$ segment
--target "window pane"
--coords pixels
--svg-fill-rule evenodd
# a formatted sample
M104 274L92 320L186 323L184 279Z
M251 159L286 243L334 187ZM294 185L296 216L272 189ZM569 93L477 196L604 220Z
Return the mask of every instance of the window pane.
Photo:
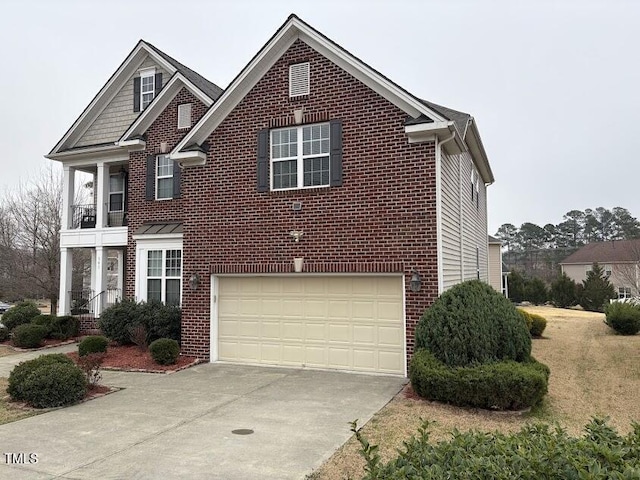
M303 127L303 155L317 155L329 153L329 129L328 124L323 124L319 125L312 125Z
M181 277L181 250L167 250L166 255L166 277Z
M272 131L271 138L272 158L275 159L292 157L297 155L297 130L295 129L285 129Z
M161 177L166 176L173 176L173 161L167 156L158 156L157 161L157 176Z
M153 99L153 93L146 93L142 94L142 107L143 109L147 107L151 102Z
M173 305L180 306L180 280L166 280L166 297L165 304L169 305Z
M163 178L158 180L157 198L160 199L173 198L173 178Z
M109 184L110 192L122 192L124 189L124 178L122 175L118 174L119 175L111 175L109 180Z
M112 212L119 211L123 211L123 194L119 193L117 194L110 194L109 199L109 211Z
M150 76L146 76L141 78L141 90L143 93L146 92L153 92L154 88L154 77L155 76L151 75Z
M304 159L303 163L304 179L304 186L323 186L329 184L329 157L318 157L316 158L312 158Z
M289 161L279 161L273 163L273 183L274 189L292 188L297 187L297 163L294 159Z
M161 279L147 279L147 301L157 300L158 301L162 301L161 292Z
M147 277L158 277L162 276L162 250L156 250L154 251L148 251Z

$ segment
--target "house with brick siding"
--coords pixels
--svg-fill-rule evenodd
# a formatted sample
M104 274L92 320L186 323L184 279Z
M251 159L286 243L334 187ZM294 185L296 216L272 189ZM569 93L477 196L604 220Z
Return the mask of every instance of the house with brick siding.
M60 314L73 309L72 261L74 249L85 248L91 250L91 291L81 296L96 299L89 303L93 316L121 296L180 304L182 309L182 353L217 361L404 375L414 347L414 329L422 313L443 290L465 279L489 280L486 187L495 181L473 116L441 106L408 92L292 14L224 91L146 42L141 41L48 156L65 166L65 201L61 247ZM76 171L91 173L95 181L94 204L80 206L72 204ZM113 295L106 290L107 256L117 252L118 289Z

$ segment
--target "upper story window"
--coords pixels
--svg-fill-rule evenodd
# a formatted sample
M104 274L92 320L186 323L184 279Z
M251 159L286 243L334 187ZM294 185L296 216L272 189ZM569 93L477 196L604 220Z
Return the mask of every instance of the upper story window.
M124 211L124 197L125 183L124 176L119 173L110 175L109 180L109 212L120 212Z
M156 73L156 69L153 67L140 70L139 75L133 78L133 95L134 99L133 112L139 112L145 109L157 95L162 87L162 73Z
M289 70L289 93L290 97L309 95L310 91L310 65L308 61L304 63L301 63L290 65Z
M632 294L631 287L626 287L622 286L624 287L618 287L618 298L620 299L624 299L631 298Z
M178 113L177 128L182 129L191 128L192 124L192 116L191 118L192 110L192 103L186 103L178 105Z
M323 123L275 130L271 131L271 189L277 190L330 186L330 130L329 123Z
M160 155L156 157L156 199L169 199L173 198L173 188L174 180L173 178L174 166L173 162L168 155Z
M610 277L612 274L612 266L610 265L605 265L604 268L604 274L606 277Z

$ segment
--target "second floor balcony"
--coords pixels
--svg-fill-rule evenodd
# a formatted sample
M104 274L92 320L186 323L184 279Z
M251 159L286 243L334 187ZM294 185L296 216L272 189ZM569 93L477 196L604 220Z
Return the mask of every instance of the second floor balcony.
M86 204L82 205L71 205L71 229L79 229L96 228L97 224L97 209L95 204ZM122 227L127 226L127 212L123 210L117 210L113 211L109 210L106 216L106 227Z

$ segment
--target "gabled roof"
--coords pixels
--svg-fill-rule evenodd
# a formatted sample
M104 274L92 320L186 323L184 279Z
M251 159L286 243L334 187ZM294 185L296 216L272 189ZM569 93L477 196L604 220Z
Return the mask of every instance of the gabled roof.
M181 64L171 57L145 41L140 40L114 73L47 156L48 157L73 148L77 142L105 108L124 86L129 79L137 70L146 57L150 56L155 62L172 75L179 72L194 85L215 101L223 90L190 69Z
M614 263L621 262L636 262L640 261L640 239L633 239L631 240L614 240L603 242L598 242L587 244L560 262L561 265L570 264Z
M463 135L471 117L463 113L423 101L395 83L310 26L295 15L291 15L231 83L221 96L186 137L177 145L171 155L176 160L184 162L198 160L189 153L188 147L202 144L206 139L260 79L296 40L300 39L311 47L404 111L419 123L436 123L458 131L456 141L463 147ZM476 148L473 153L487 182L493 182L493 177L483 148Z
M488 243L491 244L498 244L502 245L502 241L499 239L490 235L488 235Z

